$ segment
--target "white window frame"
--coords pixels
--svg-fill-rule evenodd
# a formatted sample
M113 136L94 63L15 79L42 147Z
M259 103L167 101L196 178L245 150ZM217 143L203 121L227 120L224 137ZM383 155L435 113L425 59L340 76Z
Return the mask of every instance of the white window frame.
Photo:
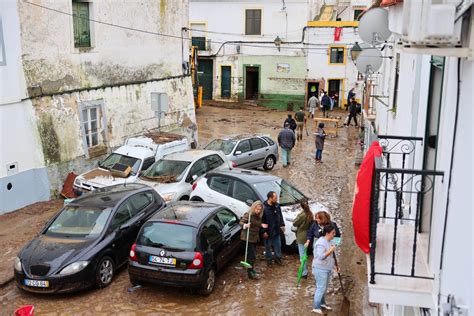
M92 101L84 101L79 104L79 113L81 129L83 141L83 146L86 157L89 158L89 149L101 145L106 145L107 141L106 124L106 118L104 108L104 100L94 100ZM97 112L97 127L96 131L97 135L97 144L92 144L92 133L88 133L84 126L84 123L87 123L89 129L91 128L90 111L95 108ZM85 118L83 112L87 110L87 118ZM89 142L90 146L88 145L87 140L89 137Z
M0 66L5 66L6 64L6 59L5 48L3 30L3 25L2 18L0 15Z

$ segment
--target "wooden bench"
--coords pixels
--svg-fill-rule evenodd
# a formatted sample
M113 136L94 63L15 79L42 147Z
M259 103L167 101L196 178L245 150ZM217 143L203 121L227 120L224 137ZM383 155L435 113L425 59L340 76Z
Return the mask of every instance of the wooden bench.
M325 125L324 129L326 133L326 134L331 135L334 137L338 137L339 119L330 118L316 117L314 118L315 126L316 131L319 123L324 123Z

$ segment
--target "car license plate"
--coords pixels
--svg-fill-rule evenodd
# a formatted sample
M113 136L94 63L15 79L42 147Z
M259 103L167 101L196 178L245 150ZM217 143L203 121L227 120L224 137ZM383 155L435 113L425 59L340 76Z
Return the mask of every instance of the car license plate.
M153 256L149 256L149 261L150 263L159 264L173 265L174 267L176 264L176 258L172 258Z
M44 288L49 287L49 281L34 280L26 279L25 278L24 283L27 286L35 287L39 287Z

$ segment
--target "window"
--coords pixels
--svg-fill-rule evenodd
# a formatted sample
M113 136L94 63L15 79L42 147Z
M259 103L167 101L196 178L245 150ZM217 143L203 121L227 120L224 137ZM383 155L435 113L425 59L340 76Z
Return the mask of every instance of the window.
M217 216L213 216L211 219L206 222L202 230L202 234L206 239L209 244L215 243L216 242L222 239L221 232L222 227L219 221L216 217Z
M251 151L251 148L249 140L242 140L238 145L236 149L236 152L240 151L241 153L245 153Z
M360 14L365 10L361 9L355 9L354 12L353 20L355 21L359 21L360 17L359 19Z
M206 24L204 23L191 23L190 27L191 29L191 45L193 46L197 46L199 51L200 50L206 50Z
M130 201L127 201L122 204L121 204L119 208L115 214L113 220L112 218L111 228L114 230L118 228L123 224L133 217L133 212L132 207L129 202Z
M3 33L2 18L0 15L0 66L2 66L6 65L6 59L4 42Z
M225 195L229 195L229 188L232 180L228 178L224 177L217 176L213 176L209 181L209 187L213 190L217 192L221 193Z
M206 50L206 37L194 37L193 35L192 40L192 46L197 46L198 50Z
M190 226L159 222L147 222L144 226L137 238L137 244L152 247L156 247L160 244L160 248L185 251L193 251L195 247L195 243L194 239L195 233L195 229Z
M191 182L193 180L192 177L195 176L199 177L205 173L206 173L207 168L206 164L205 159L201 159L196 162L195 163L191 168L189 175L187 179L187 182Z
M74 47L91 47L90 21L89 18L89 2L81 2L73 1L72 5L73 11L74 40Z
M153 201L153 194L150 192L147 192L143 193L137 194L130 197L129 201L132 206L132 214L130 215L134 216L151 204Z
M207 162L207 171L213 170L223 164L224 162L221 157L220 157L217 155L212 155L205 158Z
M230 211L226 209L222 210L217 213L217 216L221 222L224 226L223 231L227 231L231 228L238 224L239 221L237 217Z
M345 48L343 47L330 47L330 64L344 64L345 60Z
M252 9L248 10L245 10L245 34L248 35L261 35L261 11L263 10L257 9Z
M98 101L82 102L80 105L80 118L82 126L83 137L86 145L86 149L105 143L105 137L104 126L106 126L105 122L105 118L103 114L103 100Z
M275 143L270 137L264 136L265 137L261 137L266 140L270 146L274 145Z
M148 169L155 161L155 158L153 157L149 158L146 158L143 163L142 170L144 171Z
M392 109L393 113L395 113L397 108L397 104L399 80L400 60L400 55L398 52L395 57L395 74L394 79L393 98L393 104Z
M234 184L232 197L242 202L247 203L247 201L251 201L253 202L257 199L252 189L247 185L240 181L235 181Z
M262 140L258 138L253 138L249 140L252 147L252 150L255 150L260 149L268 146L267 145L264 140Z

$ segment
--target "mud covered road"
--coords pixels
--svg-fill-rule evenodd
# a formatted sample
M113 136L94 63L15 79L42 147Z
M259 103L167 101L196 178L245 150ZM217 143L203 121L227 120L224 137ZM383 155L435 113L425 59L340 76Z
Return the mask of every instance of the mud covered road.
M145 315L179 314L278 315L307 315L311 313L314 290L314 279L310 277L302 282L301 287L296 288L296 273L299 263L296 254L285 254L283 266L266 267L261 248L257 268L262 274L261 280L247 280L245 272L239 266L240 256L218 275L216 289L210 297L199 297L187 291L164 287L145 287L131 292L126 268L119 270L111 286L101 290L93 289L72 295L59 295L47 296L30 294L21 291L11 282L0 288L0 315L10 315L14 309L23 305L34 304L37 315ZM309 137L305 136L292 152L292 162L290 168L282 168L280 161L271 172L294 184L309 197L326 205L341 228L344 239L338 253L346 293L351 302L350 315L371 315L366 296L366 267L365 256L353 243L351 223L351 205L356 168L354 161L357 132L355 128L340 128L338 138L327 138L323 155L324 164L314 164L314 122L308 124ZM287 114L255 107L236 108L232 105L224 106L209 105L197 110L199 141L200 148L214 138L228 135L257 132L271 135L275 139ZM8 255L2 254L2 261L12 260L21 244L36 234L45 220L44 208L52 215L52 211L46 206L33 205L11 214L0 216L0 241L10 249ZM327 315L341 315L341 303L343 298L338 280L333 276L326 301L335 308ZM13 267L0 264L0 275ZM48 205L58 207L58 201L53 201ZM15 235L19 236L15 242L10 242ZM341 112L332 116L345 115Z

